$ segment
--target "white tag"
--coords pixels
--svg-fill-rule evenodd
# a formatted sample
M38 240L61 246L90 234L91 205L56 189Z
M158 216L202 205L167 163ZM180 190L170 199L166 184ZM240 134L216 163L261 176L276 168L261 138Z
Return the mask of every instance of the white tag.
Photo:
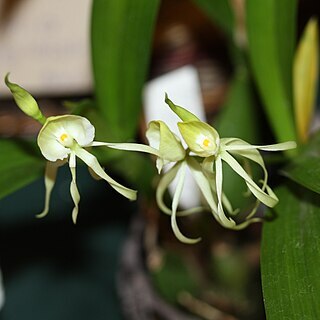
M163 120L174 133L181 137L177 125L179 119L170 109L165 102L165 93L167 93L169 98L176 104L185 108L194 114L203 121L206 121L203 103L202 104L201 92L197 70L192 66L186 66L161 76L153 80L146 84L144 92L144 113L147 124L148 123L153 120ZM180 204L183 209L194 207L200 205L200 192L188 168L183 191L181 197ZM173 194L175 187L175 183L174 181L168 190Z

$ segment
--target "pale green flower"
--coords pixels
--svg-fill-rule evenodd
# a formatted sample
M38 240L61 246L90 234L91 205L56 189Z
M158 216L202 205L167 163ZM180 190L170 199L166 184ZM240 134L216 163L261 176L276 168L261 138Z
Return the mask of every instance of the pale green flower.
M186 169L189 168L207 203L213 212L217 212L217 205L211 190L208 180L203 171L199 162L193 157L188 155L189 150L185 150L180 140L168 127L163 121L150 121L146 135L150 145L159 151L157 157L157 168L161 170L163 165L168 164L172 165L162 176L158 184L156 192L156 198L159 208L165 213L171 216L171 223L172 229L176 237L181 241L185 243L197 243L201 238L192 239L185 236L181 233L177 224L176 217L189 215L203 210L203 206L181 211L178 211L178 207L184 185L186 173ZM163 199L166 191L174 179L178 179L172 199L171 208L167 207Z
M49 207L50 195L55 182L56 174L58 167L68 161L72 177L70 188L70 192L75 206L72 212L72 218L75 224L77 217L80 198L76 182L76 157L80 158L95 174L106 181L118 192L130 200L136 200L136 191L123 186L111 178L103 169L94 155L92 155L86 148L102 145L109 145L106 143L94 141L95 130L92 124L86 118L75 115L50 116L46 121L39 133L37 141L42 154L48 161L45 173L45 185L46 189L45 206L43 212L37 216L42 217L48 213Z
M171 109L184 121L178 123L179 130L190 151L189 155L193 155L202 158L202 169L208 179L212 193L214 191L217 201L217 209L214 213L220 223L227 228L238 229L245 227L251 222L258 220L256 218L251 219L257 209L260 202L269 207L273 207L277 204L278 199L267 183L268 179L268 174L263 160L258 150L269 151L279 151L291 149L296 147L296 143L292 141L277 144L261 146L252 145L240 139L234 138L220 138L217 132L214 128L195 117L192 118L187 110L175 105L166 97L167 102ZM248 215L246 221L237 225L231 216L234 212L229 201L223 193L223 161L227 163L237 174L243 178L249 190L257 200L255 207ZM263 172L263 177L260 187L252 178L240 164L234 156L241 157L247 160L250 160L260 166ZM225 215L224 208L228 211L229 215Z

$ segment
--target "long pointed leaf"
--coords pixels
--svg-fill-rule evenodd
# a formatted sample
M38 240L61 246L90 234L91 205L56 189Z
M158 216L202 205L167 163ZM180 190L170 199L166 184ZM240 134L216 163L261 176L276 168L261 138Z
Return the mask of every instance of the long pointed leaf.
M92 43L92 58L94 81L94 89L99 109L106 118L106 124L112 132L114 139L124 140L133 137L136 132L141 105L141 91L145 80L149 59L153 28L157 11L159 0L121 0L117 1L107 0L94 0L92 10L92 27L91 31Z
M293 115L292 88L292 65L295 42L296 10L297 6L297 0L267 0L263 1L249 0L246 3L246 19L250 61L255 79L272 129L278 141L295 140L296 135L294 126Z

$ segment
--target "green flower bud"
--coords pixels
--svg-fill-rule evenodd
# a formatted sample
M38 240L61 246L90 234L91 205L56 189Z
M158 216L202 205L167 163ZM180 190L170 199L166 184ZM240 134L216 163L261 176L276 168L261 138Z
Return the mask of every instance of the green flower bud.
M5 82L7 86L10 90L16 103L21 110L26 114L34 119L38 121L42 124L44 124L46 119L45 117L40 110L36 101L29 92L24 89L18 85L9 81L9 73L8 73L5 78Z
M184 108L174 104L168 97L167 93L165 96L165 101L166 103L175 114L183 121L200 121L194 114Z

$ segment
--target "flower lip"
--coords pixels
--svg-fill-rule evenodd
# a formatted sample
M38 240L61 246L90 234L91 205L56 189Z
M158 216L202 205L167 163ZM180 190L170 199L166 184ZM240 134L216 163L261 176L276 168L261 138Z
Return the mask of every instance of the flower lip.
M65 115L61 116L57 116L49 117L39 133L38 138L38 145L44 157L50 161L55 161L59 159L65 159L70 153L73 145L76 143L82 146L89 146L92 142L94 138L94 127L87 119L80 116L72 115Z
M220 144L220 140L219 136L217 132L214 128L207 124L203 122L199 121L189 121L185 122L179 122L178 125L181 134L188 146L191 152L199 156L204 157L208 157L214 155L216 155L219 149Z
M201 153L204 155L209 156L214 155L217 153L219 145L219 139L216 139L210 135L210 136L202 134L198 134L200 135L196 138L196 143L197 143L200 149L202 149Z

